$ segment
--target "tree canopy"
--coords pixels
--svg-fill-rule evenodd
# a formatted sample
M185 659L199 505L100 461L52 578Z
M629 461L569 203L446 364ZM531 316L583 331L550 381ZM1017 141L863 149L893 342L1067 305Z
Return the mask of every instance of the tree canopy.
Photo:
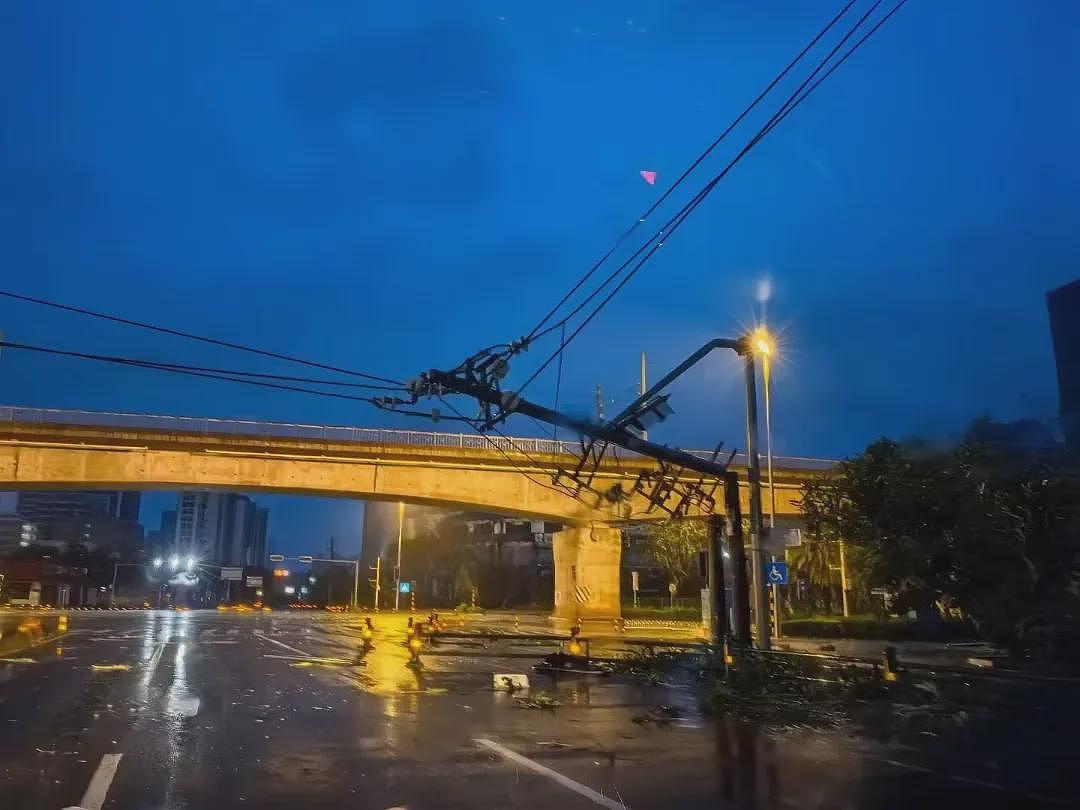
M872 444L863 453L841 463L835 473L806 484L802 505L810 536L826 540L843 539L857 549L858 566L869 585L889 588L896 596L900 608L924 611L939 606L964 612L986 636L1000 643L1052 651L1067 646L1075 650L1080 634L1080 487L1077 476L1030 457L1021 457L974 438L948 450L902 445L884 438Z
M651 526L649 530L649 553L652 559L665 570L671 582L678 587L694 568L698 552L705 547L707 528L703 521L683 520L671 520Z

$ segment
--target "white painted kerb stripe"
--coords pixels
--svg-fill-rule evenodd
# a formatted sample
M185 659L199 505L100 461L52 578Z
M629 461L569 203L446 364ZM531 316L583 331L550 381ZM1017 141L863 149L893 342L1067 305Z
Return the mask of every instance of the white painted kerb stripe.
M123 754L105 754L93 776L79 806L83 810L101 810L107 796L108 791L114 778Z
M307 652L270 637L259 631L255 631L254 635L264 641L272 643L306 658L312 658L311 654Z
M590 788L567 777L506 747L486 738L475 738L474 742L492 750L509 760L525 768L550 779L564 787L590 800L599 806L615 810L627 810L626 806L622 803L606 797Z

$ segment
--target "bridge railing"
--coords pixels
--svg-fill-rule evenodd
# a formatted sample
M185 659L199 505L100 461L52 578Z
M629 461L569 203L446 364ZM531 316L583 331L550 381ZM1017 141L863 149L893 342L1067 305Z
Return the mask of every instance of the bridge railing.
M129 413L36 408L13 406L0 406L0 422L54 424L109 428L128 428L195 433L240 435L264 438L282 438L363 443L489 449L530 454L571 454L580 452L580 442L528 437L511 437L499 435L321 425L312 424ZM782 467L825 470L835 463L826 459L777 457L776 462ZM695 455L711 457L711 451L689 450ZM745 463L745 455L735 456L734 463L741 465ZM622 450L619 454L633 456L633 452Z
M577 442L539 438L374 428L163 415L34 408L13 406L0 406L0 422L13 422L144 429L196 433L206 433L335 441L352 441L369 443L487 449L494 447L507 452L550 453L570 453L580 448Z

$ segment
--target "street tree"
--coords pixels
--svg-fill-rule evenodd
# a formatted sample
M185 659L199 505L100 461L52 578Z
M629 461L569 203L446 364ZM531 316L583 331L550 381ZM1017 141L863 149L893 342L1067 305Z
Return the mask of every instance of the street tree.
M698 552L705 547L707 531L705 523L701 521L681 519L667 521L650 526L649 531L648 553L653 560L665 570L670 582L678 588L695 566Z
M857 551L858 566L870 585L888 588L896 597L898 607L922 612L947 611L968 617L985 637L1013 647L1055 654L1076 649L1080 636L1080 488L1077 476L1064 467L1056 469L1043 457L1024 455L972 437L957 447L945 450L878 440L861 454L841 463L834 474L807 483L802 504L810 536L844 539Z

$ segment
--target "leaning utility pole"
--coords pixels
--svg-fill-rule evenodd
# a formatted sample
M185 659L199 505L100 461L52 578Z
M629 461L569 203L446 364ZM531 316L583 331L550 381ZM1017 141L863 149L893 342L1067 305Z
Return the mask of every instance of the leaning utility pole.
M758 460L756 380L753 355L756 349L750 335L732 339L720 338L709 341L641 395L613 419L593 423L523 399L517 392L501 390L500 384L509 371L508 358L523 347L514 345L501 354L485 350L471 357L451 371L429 369L407 385L411 399L385 398L377 404L392 411L398 404L412 404L422 397L443 397L448 394L461 394L477 400L481 413L471 422L478 431L490 430L516 412L548 424L568 428L595 442L612 444L672 466L701 473L703 477L724 482L730 547L734 572L733 605L736 617L735 636L743 643L751 642L749 611L751 600L757 615L759 644L766 648L769 644L760 542L762 529L760 465ZM646 440L646 429L672 412L663 392L673 381L715 349L730 349L745 360L749 483L751 498L750 522L752 555L753 595L749 594L742 534L738 479L725 463L706 458ZM698 484L683 498L709 499Z

